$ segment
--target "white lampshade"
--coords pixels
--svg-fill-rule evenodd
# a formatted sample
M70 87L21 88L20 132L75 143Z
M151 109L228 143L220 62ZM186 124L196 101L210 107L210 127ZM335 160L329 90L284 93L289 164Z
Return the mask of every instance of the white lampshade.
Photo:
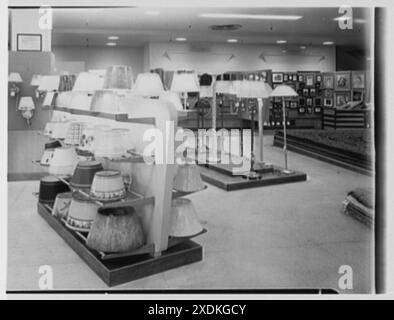
M97 73L86 72L82 72L78 74L76 81L73 88L73 91L82 91L93 92L96 90L101 90L103 87L104 81L104 77L101 76Z
M237 88L237 92L236 93L239 98L266 98L270 96L268 89L263 81L245 80L242 80Z
M173 104L176 108L177 110L182 111L183 109L183 107L178 93L169 91L163 91L159 98L159 99L163 100L168 101Z
M298 96L298 95L294 90L294 89L289 86L285 85L279 85L271 92L270 96L273 97L287 97Z
M121 65L115 65L107 68L106 73L104 78L104 82L103 89L122 89L131 90L133 86L133 72L131 66Z
M200 91L198 79L196 74L192 71L186 72L188 71L184 72L175 72L174 75L171 86L171 91L184 93L185 92L198 92Z
M57 91L59 87L60 81L60 76L58 75L43 75L41 78L40 83L38 89L40 91Z
M106 73L106 69L89 69L88 72L91 73L96 74L101 77L104 78Z
M236 93L235 88L232 81L221 80L217 80L215 84L215 89L216 93L230 94L234 94Z
M20 98L18 109L21 110L31 110L35 109L35 105L32 97L30 96L25 96Z
M164 90L162 81L161 80L160 76L156 73L140 73L137 77L133 91L134 94L139 95L145 97L156 97L161 95Z
M32 77L30 84L32 86L39 86L41 82L40 83L41 79L41 75L34 74Z
M11 72L13 73L10 73L8 78L8 82L19 83L23 82L23 81L19 73L15 72Z

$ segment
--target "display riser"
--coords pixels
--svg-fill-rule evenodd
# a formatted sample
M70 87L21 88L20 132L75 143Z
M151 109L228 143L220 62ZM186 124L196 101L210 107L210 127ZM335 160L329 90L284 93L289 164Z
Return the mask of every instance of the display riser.
M224 173L222 170L217 170L217 168L210 168L205 165L200 165L200 172L202 179L206 182L228 191L250 188L267 186L287 183L296 182L307 181L307 176L304 172L293 171L287 174L283 173L279 175L275 175L271 173L266 174L262 174L261 179L251 180L245 178L241 176L232 176L234 175ZM273 169L283 172L283 168L275 167Z
M203 260L203 253L202 246L190 240L187 240L162 252L159 257L153 257L148 254L110 260L101 260L97 252L88 248L81 238L73 231L67 228L60 220L53 216L49 210L38 202L37 207L38 213L89 266L107 285L111 287L162 272L185 265Z

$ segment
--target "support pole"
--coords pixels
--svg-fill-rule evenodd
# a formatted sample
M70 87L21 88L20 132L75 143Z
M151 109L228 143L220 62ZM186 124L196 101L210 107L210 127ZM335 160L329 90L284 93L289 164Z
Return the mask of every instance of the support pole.
M282 99L283 117L283 129L284 137L283 135L284 143L283 148L284 152L285 166L285 170L288 171L287 151L287 146L286 129L286 119L285 100L283 96Z

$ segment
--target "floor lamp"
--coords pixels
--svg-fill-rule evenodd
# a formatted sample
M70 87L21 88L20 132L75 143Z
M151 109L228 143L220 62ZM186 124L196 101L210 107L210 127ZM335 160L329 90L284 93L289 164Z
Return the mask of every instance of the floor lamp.
M255 120L254 116L258 109L257 104L257 99L261 98L265 98L269 97L269 93L268 89L263 81L247 80L243 80L239 85L236 93L239 98L243 98L247 99L247 107L251 115L251 160L250 171L243 176L249 179L257 179L261 178L261 175L255 171L255 163L254 144L254 140ZM254 100L251 104L251 99Z
M283 148L284 152L285 168L284 173L291 173L292 171L288 169L287 152L287 147L286 126L286 118L285 101L284 97L295 97L299 95L294 91L294 89L289 86L285 85L279 85L274 89L270 95L272 97L280 97L282 98L283 120L283 125L284 141Z

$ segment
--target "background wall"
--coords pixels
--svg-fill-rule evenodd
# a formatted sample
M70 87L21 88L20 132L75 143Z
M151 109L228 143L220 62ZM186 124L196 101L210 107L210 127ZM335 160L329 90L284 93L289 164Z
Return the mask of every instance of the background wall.
M139 73L143 72L144 67L144 51L143 47L134 47L124 48L118 47L114 48L110 47L68 47L56 46L52 48L52 50L55 56L55 68L60 70L64 68L66 62L83 62L85 66L85 70L94 69L105 69L112 65L129 65L133 67L134 77Z
M162 68L165 70L188 69L193 69L198 72L219 73L230 71L243 71L263 69L271 69L274 71L305 71L309 70L328 71L335 71L336 63L335 47L331 46L321 46L311 47L301 51L288 49L286 53L281 52L284 47L278 46L266 46L231 44L200 44L196 45L173 43L149 43L149 59L150 68Z

